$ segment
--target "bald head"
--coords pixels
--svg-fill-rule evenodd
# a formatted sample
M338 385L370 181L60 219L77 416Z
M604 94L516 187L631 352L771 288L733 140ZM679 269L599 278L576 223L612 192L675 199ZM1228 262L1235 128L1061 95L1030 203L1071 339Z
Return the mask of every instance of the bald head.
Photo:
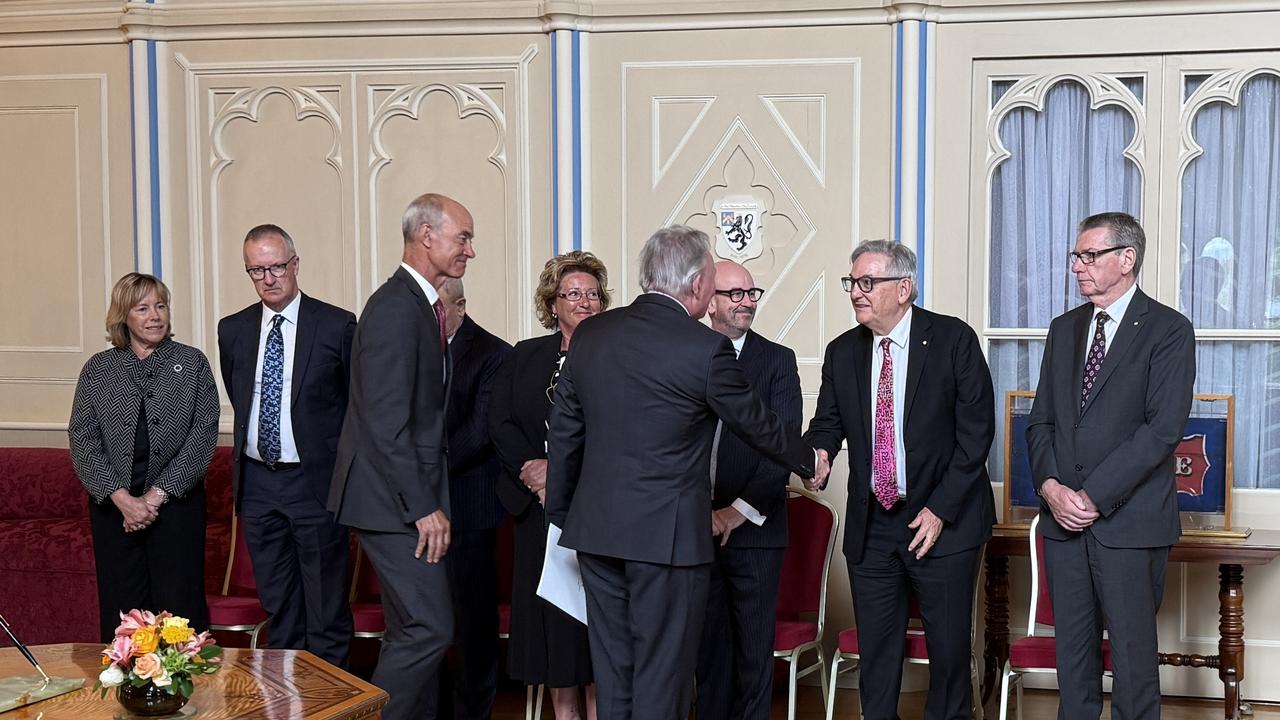
M434 286L438 287L445 278L460 278L464 275L468 261L475 257L473 241L474 233L474 221L469 211L460 203L448 197L433 193L427 193L414 199L407 208L402 219L402 232L405 245L403 260L421 274Z
M737 339L747 332L752 324L756 310L756 301L751 298L751 291L756 289L751 275L741 264L723 259L715 264L715 291L708 309L708 315L713 329L731 339ZM739 294L739 299L735 301L731 296L724 293Z
M466 314L466 302L463 281L456 278L446 278L435 287L445 310L445 330L448 337L452 338L461 325Z

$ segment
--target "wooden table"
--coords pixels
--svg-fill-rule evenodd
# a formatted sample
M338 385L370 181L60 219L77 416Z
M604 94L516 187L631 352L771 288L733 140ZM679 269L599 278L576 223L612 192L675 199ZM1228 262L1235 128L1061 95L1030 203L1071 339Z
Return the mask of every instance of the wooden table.
M1160 653L1160 663L1165 665L1216 668L1224 688L1224 719L1235 720L1240 714L1239 684L1245 673L1243 565L1264 565L1280 555L1280 530L1254 530L1246 540L1229 540L1185 536L1171 549L1170 562L1218 564L1220 577L1219 608L1220 617L1218 655ZM997 526L986 550L986 574L985 647L982 701L985 706L1000 683L1000 676L1008 655L1008 556L1029 556L1028 528L1024 526Z
M228 720L234 718L306 718L316 720L352 720L358 718L376 718L388 699L386 692L331 665L305 651L226 648L223 657L224 668L217 674L195 678L195 693L188 706L195 709L198 720ZM101 644L67 644L32 646L33 653L49 675L87 678L85 689L0 714L3 720L26 718L45 720L110 720L124 713L112 694L101 700L91 687L101 669ZM0 676L36 674L33 669L13 647L0 648Z

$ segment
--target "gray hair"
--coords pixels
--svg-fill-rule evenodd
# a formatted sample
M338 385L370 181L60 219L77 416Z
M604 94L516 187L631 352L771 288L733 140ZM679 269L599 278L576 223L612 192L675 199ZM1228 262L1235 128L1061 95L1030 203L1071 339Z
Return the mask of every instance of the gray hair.
M710 253L710 242L706 233L683 225L671 225L655 232L646 242L639 256L639 283L644 292L659 291L678 298L690 295L693 280L706 270Z
M443 298L447 298L446 302L451 302L466 298L462 279L456 278L446 277L436 288L438 294Z
M425 224L438 229L442 221L446 203L450 201L445 196L433 193L428 193L415 198L406 209L402 219L402 232L403 240L406 245L412 242L414 233L418 228Z
M917 266L916 256L913 250L903 244L882 239L864 241L855 247L850 256L850 265L855 264L862 255L870 253L889 257L889 263L886 269L892 276L907 278L911 281L911 289L908 302L914 302L918 295L916 280Z
M290 235L282 227L272 224L261 224L251 229L247 234L244 241L245 243L261 241L266 238L274 235L282 238L288 252L292 255L297 255L294 242Z
M1105 212L1089 216L1081 221L1077 229L1077 235L1098 228L1108 228L1108 247L1126 246L1135 249L1136 257L1133 272L1135 276L1140 271L1144 257L1146 240L1143 228L1133 216L1122 212Z

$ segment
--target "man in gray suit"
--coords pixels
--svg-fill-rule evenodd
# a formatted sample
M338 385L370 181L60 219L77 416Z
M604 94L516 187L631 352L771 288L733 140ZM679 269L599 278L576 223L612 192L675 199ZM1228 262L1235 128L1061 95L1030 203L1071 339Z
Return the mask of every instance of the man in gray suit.
M1195 338L1188 318L1146 296L1135 284L1145 249L1145 234L1134 217L1113 211L1082 220L1070 262L1080 290L1089 302L1055 319L1050 326L1027 436L1034 482L1041 499L1040 528L1056 624L1061 719L1099 718L1102 711L1102 631L1109 630L1114 671L1112 717L1118 720L1160 717L1156 615L1161 601L1169 550L1181 535L1171 458L1189 417L1195 374Z
M443 560L451 537L445 410L450 367L444 308L435 287L448 278L461 278L473 253L473 217L458 201L430 193L413 200L401 221L404 241L403 261L392 277L371 296L358 323L351 353L351 379L348 408L339 443L329 506L341 523L357 530L362 547L380 578L386 625L379 662L372 681L391 695L382 717L391 720L436 718L439 685L437 672L454 632L448 575Z

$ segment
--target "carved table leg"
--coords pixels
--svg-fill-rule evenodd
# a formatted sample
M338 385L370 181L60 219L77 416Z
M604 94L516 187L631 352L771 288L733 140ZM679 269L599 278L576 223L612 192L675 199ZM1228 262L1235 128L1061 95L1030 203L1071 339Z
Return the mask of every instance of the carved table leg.
M1244 666L1243 579L1243 567L1237 564L1220 564L1220 626L1219 654L1221 659L1219 674L1224 686L1224 717L1228 720L1234 720L1239 717L1240 705L1240 682L1244 677L1245 670Z
M985 626L984 637L985 643L982 691L982 704L985 706L1000 683L1000 675L1008 656L1008 558L988 553L985 558L986 571L985 584Z

